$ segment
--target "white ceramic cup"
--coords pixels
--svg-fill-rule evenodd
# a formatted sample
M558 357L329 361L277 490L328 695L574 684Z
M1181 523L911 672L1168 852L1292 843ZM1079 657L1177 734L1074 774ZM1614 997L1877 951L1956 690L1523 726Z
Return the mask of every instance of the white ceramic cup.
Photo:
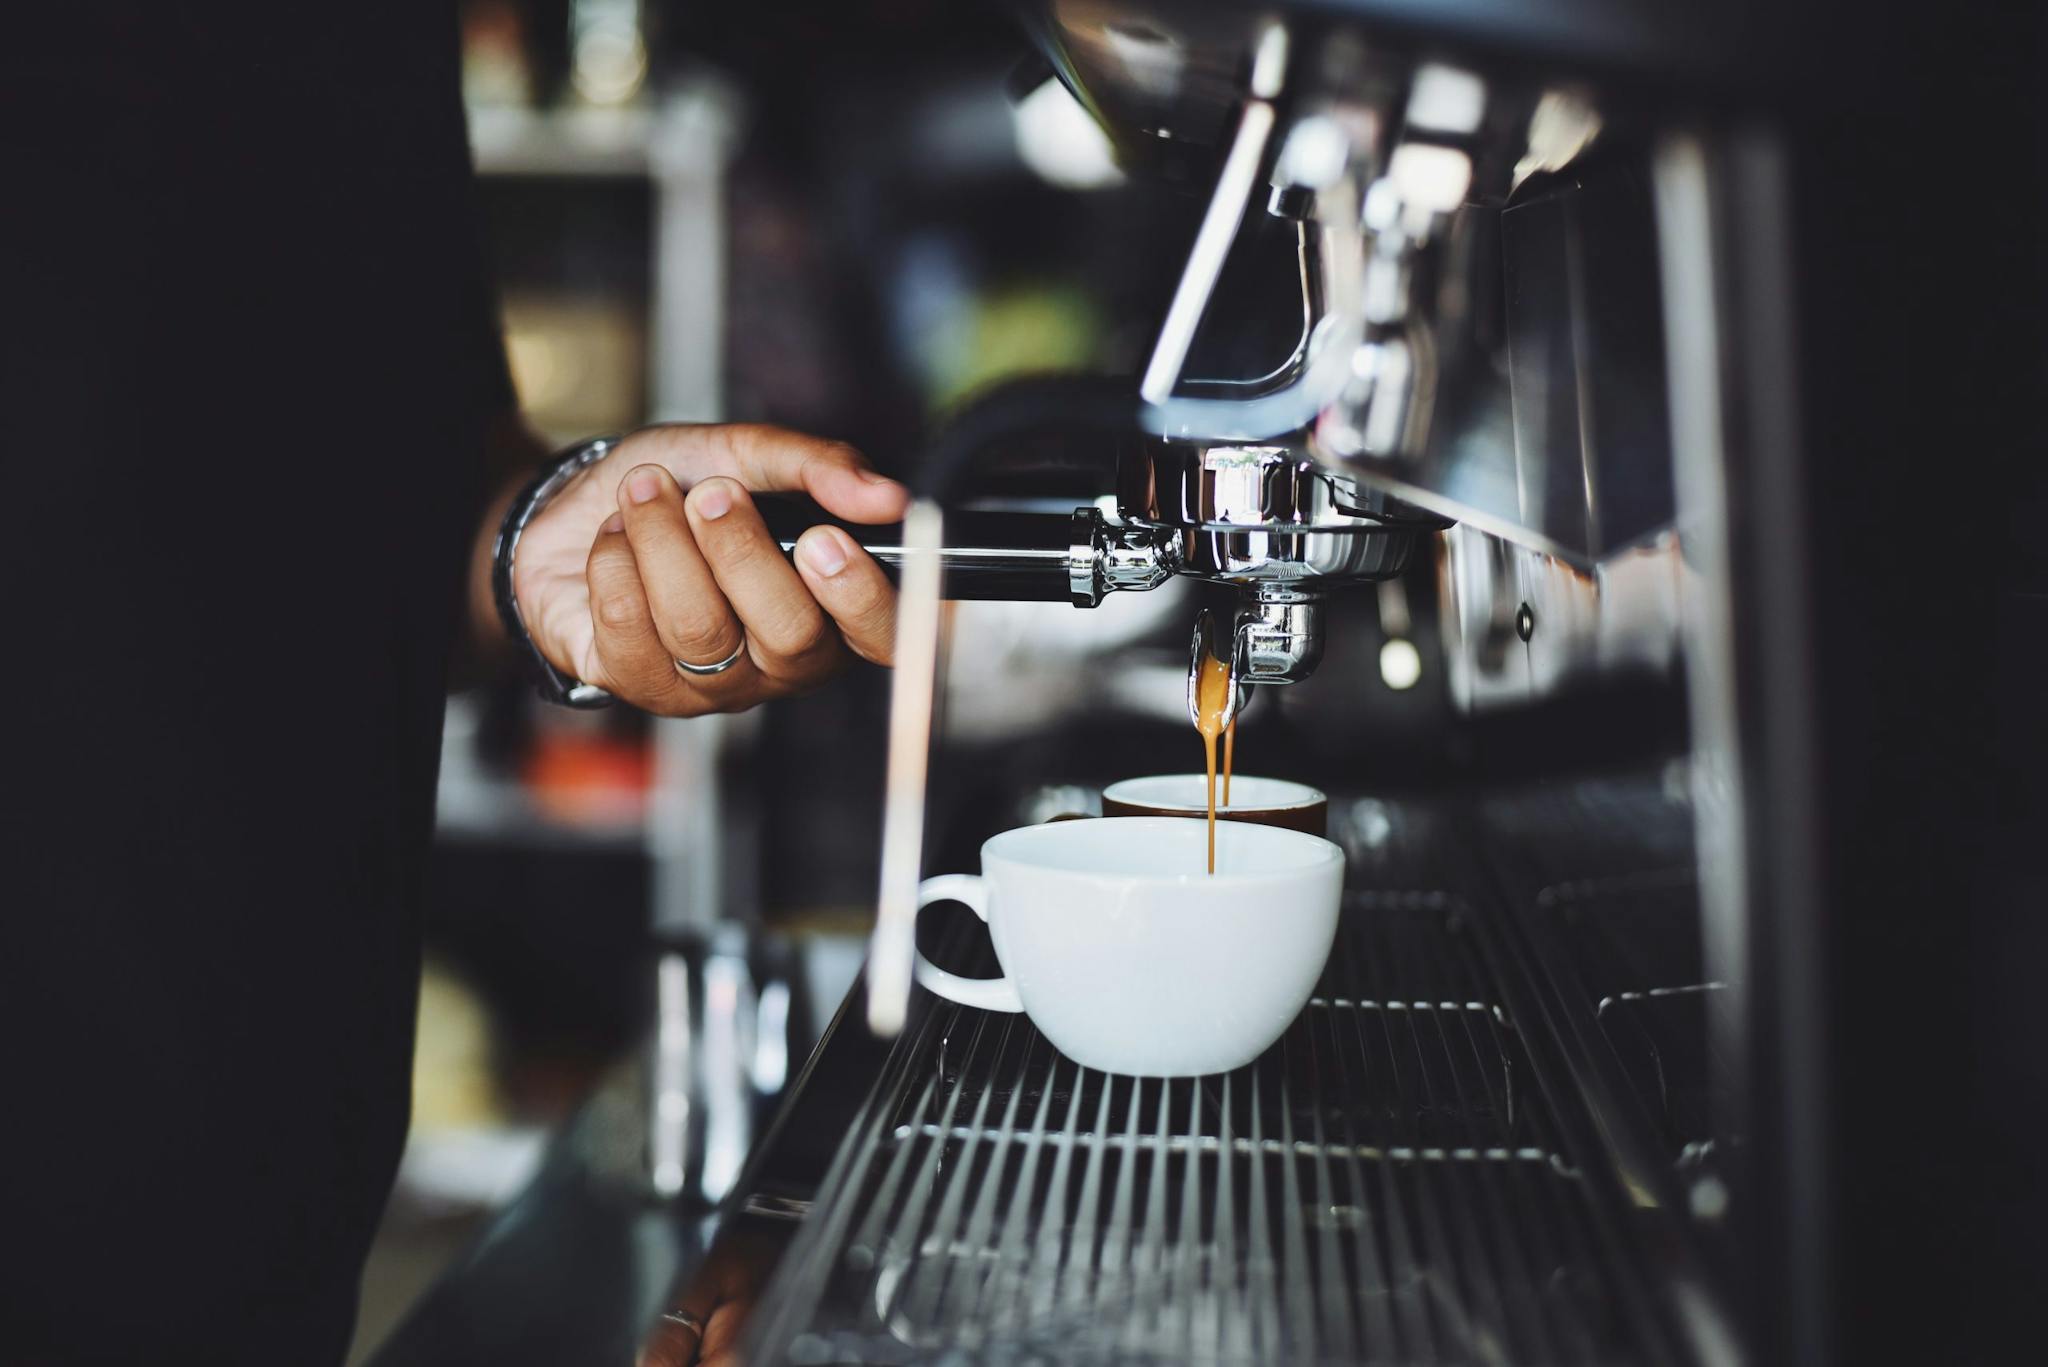
M987 921L1004 977L972 980L944 971L918 955L917 979L937 995L984 1010L1023 1011L1060 1052L1088 1068L1142 1076L1181 1077L1226 1071L1249 1063L1280 1037L1310 996L1330 951L1338 918L1344 862L1340 847L1319 837L1279 827L1218 822L1216 874L1206 873L1208 825L1172 816L1066 820L999 833L982 846L982 875L940 875L922 883L919 905L959 900Z

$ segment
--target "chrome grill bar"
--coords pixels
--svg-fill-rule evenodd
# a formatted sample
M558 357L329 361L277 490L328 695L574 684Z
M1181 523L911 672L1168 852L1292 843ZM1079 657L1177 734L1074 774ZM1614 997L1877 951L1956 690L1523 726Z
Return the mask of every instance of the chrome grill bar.
M1137 1148L1173 1154L1197 1153L1210 1156L1226 1150L1241 1155L1261 1154L1313 1158L1320 1152L1365 1161L1422 1162L1534 1162L1551 1166L1567 1177L1577 1175L1563 1166L1557 1155L1534 1147L1480 1149L1468 1146L1416 1148L1399 1145L1384 1147L1368 1144L1329 1143L1320 1145L1306 1140L1296 1140L1291 1146L1279 1139L1254 1140L1241 1137L1186 1134L1145 1134L1134 1138L1124 1133L1104 1136L1102 1142L1117 1149ZM895 1136L900 1142L916 1135L965 1141L976 1137L992 1143L1034 1143L1033 1134L979 1131L968 1125L956 1125L948 1129L929 1123L899 1126Z

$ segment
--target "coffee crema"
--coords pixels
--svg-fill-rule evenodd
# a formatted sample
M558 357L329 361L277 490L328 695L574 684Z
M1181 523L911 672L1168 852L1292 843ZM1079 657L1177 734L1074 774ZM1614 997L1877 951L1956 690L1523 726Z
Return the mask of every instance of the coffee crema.
M1196 690L1197 728L1204 742L1207 783L1208 873L1215 873L1215 838L1217 815L1217 741L1220 734L1224 739L1223 804L1228 807L1236 725L1235 709L1231 707L1231 677L1228 663L1205 652L1201 665ZM1227 710L1230 714L1228 725L1223 721Z

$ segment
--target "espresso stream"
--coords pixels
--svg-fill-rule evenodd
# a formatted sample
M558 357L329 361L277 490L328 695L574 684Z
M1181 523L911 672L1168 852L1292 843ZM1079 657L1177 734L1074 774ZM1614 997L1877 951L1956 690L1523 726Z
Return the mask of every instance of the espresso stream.
M1217 740L1220 733L1224 738L1224 774L1223 803L1228 807L1236 725L1234 711L1226 729L1223 719L1230 700L1230 672L1227 663L1205 653L1196 689L1197 726L1204 742L1207 782L1208 872L1213 875L1215 867Z

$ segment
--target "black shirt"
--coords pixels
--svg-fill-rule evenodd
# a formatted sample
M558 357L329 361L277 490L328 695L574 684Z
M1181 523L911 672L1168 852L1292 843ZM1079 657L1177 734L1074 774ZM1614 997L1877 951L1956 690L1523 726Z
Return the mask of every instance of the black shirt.
M138 2L31 6L0 45L0 401L6 492L7 806L0 851L0 1361L338 1362L347 1345L358 1273L406 1131L420 915L444 685L479 492L482 420L508 400L478 264L452 5L385 3L237 6Z

